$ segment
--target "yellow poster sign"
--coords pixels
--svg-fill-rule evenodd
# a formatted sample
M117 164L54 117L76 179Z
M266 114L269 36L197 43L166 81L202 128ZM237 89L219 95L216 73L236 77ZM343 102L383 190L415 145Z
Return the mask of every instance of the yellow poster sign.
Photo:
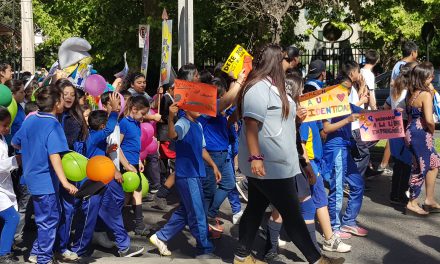
M341 85L336 85L327 88L311 92L300 96L299 100L302 107L306 108L307 112L307 116L304 122L327 119L344 115L351 114L351 110L348 98L348 89Z
M236 79L241 71L245 65L245 56L249 56L252 61L253 58L244 48L239 45L237 45L234 49L230 55L222 68L222 71L229 74L231 72L233 73L233 77Z
M160 85L166 84L169 83L170 79L171 67L171 59L172 37L172 20L163 20L162 25L162 46L161 57L160 80Z

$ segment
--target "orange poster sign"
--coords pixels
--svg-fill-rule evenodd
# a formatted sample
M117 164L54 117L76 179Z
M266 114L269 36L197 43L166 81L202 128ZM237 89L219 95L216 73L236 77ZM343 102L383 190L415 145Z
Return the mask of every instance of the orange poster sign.
M174 95L175 101L181 109L198 112L211 116L215 117L217 114L217 87L213 85L208 85L208 84L185 81L175 79Z

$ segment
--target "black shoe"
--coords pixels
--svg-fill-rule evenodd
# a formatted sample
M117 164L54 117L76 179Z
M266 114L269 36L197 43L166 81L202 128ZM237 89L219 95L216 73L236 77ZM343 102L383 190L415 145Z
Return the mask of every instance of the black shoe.
M408 202L398 198L392 197L393 198L389 198L391 199L389 200L391 204L395 205L406 206Z
M10 264L11 263L23 263L19 261L19 259L12 254L6 254L8 255L0 256L0 263Z
M139 256L143 254L144 248L142 247L136 246L132 246L128 248L127 249L122 251L118 251L120 257L132 257Z
M167 208L167 202L166 198L159 197L157 192L155 195L154 193L154 198L153 198L156 205L159 209L164 210Z
M141 200L144 202L150 202L154 201L154 194L152 193L148 193L146 197Z
M150 229L149 227L145 226L143 228L139 227L134 229L135 235L140 236L145 236L145 237L149 235Z
M247 186L244 181L246 180L243 180L238 182L237 181L236 186L237 190L243 199L247 202L248 202L248 191Z
M368 168L365 174L365 175L366 180L372 180L376 178L378 176L382 174L382 171L378 171L372 170Z
M268 264L275 263L285 263L282 260L282 259L278 253L274 252L268 252L264 257L264 261L268 263Z

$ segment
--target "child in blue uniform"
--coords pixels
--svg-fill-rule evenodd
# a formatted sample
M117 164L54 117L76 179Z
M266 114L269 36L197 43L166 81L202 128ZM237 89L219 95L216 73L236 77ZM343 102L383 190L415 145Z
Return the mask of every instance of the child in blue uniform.
M221 180L221 175L216 165L205 148L205 143L203 133L203 129L200 123L195 120L201 115L192 111L186 111L186 116L180 118L175 125L172 120L178 111L177 102L170 106L170 115L168 124L169 128L168 135L170 139L175 139L176 157L176 179L175 184L179 193L180 199L180 205L171 217L167 224L150 238L150 242L159 249L160 255L172 255L168 249L166 243L170 240L178 233L182 231L187 224L191 233L197 241L197 256L203 256L210 255L213 251L213 246L208 239L208 231L207 218L205 212L203 200L203 192L201 178L206 177L204 159L212 168L217 181Z
M49 86L41 89L37 96L37 104L40 110L37 114L30 117L23 123L21 128L15 135L12 140L12 145L16 148L22 150L23 168L24 181L27 185L32 197L35 213L35 220L38 228L37 236L30 255L37 256L37 261L42 264L53 263L53 250L58 224L60 219L59 188L59 183L72 195L77 192L77 188L68 182L66 178L62 167L60 154L69 151L66 138L62 127L55 116L63 112L63 91L55 86Z
M149 101L143 96L132 96L128 102L127 115L120 122L121 143L120 150L121 157L120 161L125 171L129 171L137 173L143 172L144 168L143 164L140 159L141 144L140 140L141 134L140 124L147 116L149 112ZM142 191L141 193L142 186L140 185L138 189L133 192L135 220L135 234L137 235L146 236L148 230L143 222L142 199Z
M368 232L357 225L356 219L361 209L364 189L364 180L358 170L355 162L351 154L352 143L351 140L351 123L358 120L358 113L365 110L350 103L352 115L333 118L329 121L323 119L323 130L327 135L327 139L324 147L323 158L326 165L326 173L331 176L327 179L330 185L329 199L328 206L332 228L340 237L348 237L347 232L359 236L366 236ZM351 87L355 82L359 80L359 65L355 62L347 62L342 65L342 85L345 87ZM341 214L343 202L343 196L344 184L348 184L349 188L349 197L345 214ZM349 94L351 89L347 89Z
M106 139L113 131L117 122L119 101L114 93L111 97L112 106L108 109L110 113L100 110L91 112L88 119L89 127L89 135L86 141L86 155L88 159L99 155L104 156L106 155L107 147ZM100 204L102 198L102 194L96 194L80 202L81 211L75 216L77 217L75 231L75 235L72 244L72 252L76 253L79 256L83 256L88 252L90 243L92 239L98 215ZM82 184L87 180L85 179L80 183Z
M303 122L300 127L300 132L303 149L316 177L316 183L310 186L311 193L314 204L316 208L316 216L320 224L325 239L323 245L323 249L327 251L336 251L342 253L348 252L352 247L342 242L341 239L332 232L329 216L328 207L328 199L323 180L322 173L322 157L323 147L320 134L320 128L323 126L321 121Z

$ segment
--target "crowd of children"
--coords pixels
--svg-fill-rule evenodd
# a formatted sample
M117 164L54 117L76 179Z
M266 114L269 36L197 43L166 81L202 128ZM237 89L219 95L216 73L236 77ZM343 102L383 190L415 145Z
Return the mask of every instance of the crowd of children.
M13 243L23 235L25 225L31 225L31 215L35 220L37 235L27 260L32 263L55 263L59 260L76 262L91 254L91 244L94 239L104 247L117 247L119 257L132 257L144 254L144 248L132 245L123 217L123 207L130 204L134 214L134 234L148 239L165 256L172 255L166 244L187 226L197 243L196 258L213 258L214 247L210 240L219 238L224 229L219 220L219 209L227 197L231 205L233 224L240 222L238 246L235 251L234 263L261 263L250 254L266 208L270 206L272 213L262 234L266 239L265 262L279 261L278 248L283 241L279 239L282 225L293 243L299 248L309 263L344 263L344 258L328 258L322 254L316 238L315 217L319 222L324 238L322 250L349 253L351 246L341 241L353 236L365 236L369 233L356 222L362 206L366 172L371 163L369 149L375 144L362 142L359 132L359 113L379 109L394 109L403 114L407 138L390 139L389 143L394 162L391 202L406 204L408 212L423 216L440 210L440 205L434 200L434 187L440 159L433 146L433 66L429 63L416 63L417 46L410 41L402 47L404 59L398 63L393 71L390 95L384 107L376 104L372 69L379 60L377 52L371 50L366 53L366 65L362 70L355 61L342 62L338 83L347 87L352 114L321 121L303 122L307 114L298 101L301 94L325 88L326 68L322 60L312 61L305 81L296 70L300 54L298 49L291 47L284 49L274 44L266 45L255 58L253 70L247 76L243 70L235 79L221 71L221 64L211 72L206 70L199 72L194 64L186 64L152 98L146 91L146 78L140 73L131 74L125 80L117 79L110 90L100 95L100 110L88 103L87 95L67 79L54 77L50 85L38 85L37 80L13 80L10 64L0 64L0 82L8 86L17 105L15 117L4 107L0 107L0 217L3 223L0 250L0 263L15 263L19 261L12 253ZM75 182L66 179L61 160L71 150L90 158L106 155L114 162L115 177L107 184L86 180ZM194 82L204 82L217 87L217 112L215 117L180 109L174 98L174 78ZM152 201L162 210L167 207L167 197L175 185L180 203L164 227L154 233L145 222L142 208L143 200ZM124 193L122 176L125 172L146 173L150 187L148 196L143 198L141 185L131 193ZM156 127L157 151L141 157L141 125L147 121ZM417 201L424 182L426 186L426 200L421 208ZM342 214L344 191L348 193L347 207ZM244 211L241 207L239 192L248 203ZM236 177L239 170L246 177L239 183Z

